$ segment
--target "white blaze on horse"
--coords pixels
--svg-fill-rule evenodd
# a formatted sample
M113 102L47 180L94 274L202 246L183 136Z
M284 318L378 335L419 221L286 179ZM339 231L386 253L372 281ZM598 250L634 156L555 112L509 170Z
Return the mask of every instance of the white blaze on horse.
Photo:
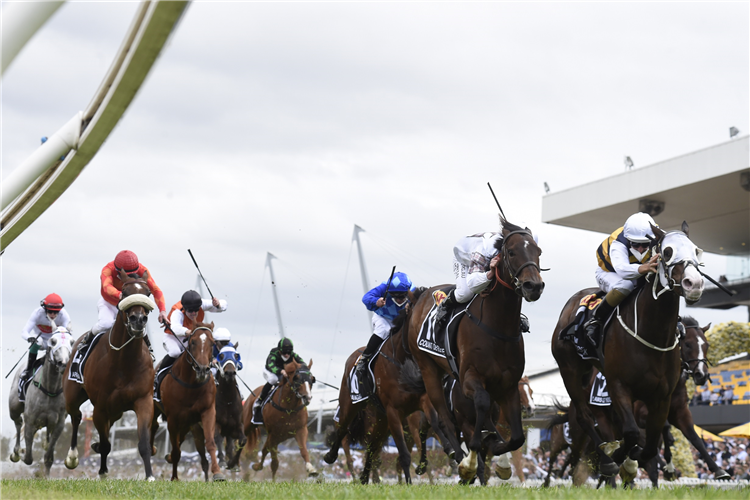
M65 368L71 356L74 339L65 327L59 327L47 343L43 365L33 375L26 392L25 402L21 402L17 390L21 372L26 368L22 365L15 374L11 388L9 399L10 414L16 428L16 442L10 457L11 461L16 462L20 459L20 454L24 454L23 462L30 466L33 462L32 445L36 432L46 427L47 431L45 437L46 452L44 456L44 474L48 478L54 458L54 447L64 428L66 414L64 397L62 395L62 381ZM21 426L24 425L25 450L20 448Z

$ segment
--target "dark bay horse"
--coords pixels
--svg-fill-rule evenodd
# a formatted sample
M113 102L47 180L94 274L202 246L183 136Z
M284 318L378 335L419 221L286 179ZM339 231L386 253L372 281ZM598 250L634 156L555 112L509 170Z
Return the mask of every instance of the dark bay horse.
M23 462L30 466L33 462L32 446L35 434L39 430L46 428L45 440L46 450L44 457L44 477L49 477L51 467L53 463L55 446L64 428L66 415L64 397L62 397L62 388L65 369L72 352L74 337L64 328L60 326L47 343L43 365L33 376L26 393L25 402L21 402L17 389L20 375L26 366L21 366L14 377L9 398L10 415L16 426L16 441L10 459L14 463L20 459L20 453L24 454ZM25 450L19 450L22 425L24 429Z
M524 342L520 332L522 300L537 301L545 288L540 274L539 259L541 252L530 230L521 228L501 219L503 238L497 242L500 259L491 287L468 306L467 313L461 316L456 342L456 361L462 393L474 401L476 416L475 432L468 446L470 454L459 464L459 474L464 481L469 481L477 472L477 455L480 451L482 429L497 434L494 423L488 418L492 402L497 402L507 419L511 430L511 439L494 447L493 454L498 455L520 448L524 442L518 383L525 369ZM450 448L444 446L447 452L455 451L457 461L463 456L443 393L442 375L451 371L448 361L444 358L419 350L418 335L422 324L435 306L433 295L442 285L422 294L415 305L409 323L409 350L419 366L430 399L440 417L441 424L445 426L444 433L450 442Z
M278 445L293 436L296 440L309 477L317 476L318 472L311 462L307 448L308 422L307 408L312 398L310 394L313 378L310 370L313 364L311 359L308 365L298 363L291 357L284 367L287 377L282 379L278 388L270 397L269 401L263 408L263 420L267 433L267 437L261 452L261 458L251 467L256 471L262 470L266 455L270 452L271 460L272 479L275 480L279 464L278 455ZM258 426L252 423L253 405L257 396L251 394L244 403L242 416L247 445L248 454L256 453L260 435ZM262 386L255 390L255 394L261 394Z
M209 464L205 454L208 450L210 458L210 466L213 481L225 481L217 462L214 435L216 416L215 400L216 396L216 386L210 369L213 358L213 323L197 323L187 338L187 346L171 367L168 374L161 383L161 403L153 402L154 412L151 430L151 447L158 425L158 415L163 414L166 418L171 445L171 453L167 455L167 461L173 465L172 481L178 481L178 466L181 455L181 445L188 432L192 432L196 448L200 458L205 480L208 481Z
M335 462L342 439L347 435L350 426L360 412L368 405L375 405L386 418L380 420L382 425L377 432L366 433L366 447L368 451L364 469L360 479L364 484L368 481L373 462L389 432L385 430L385 423L399 451L399 463L403 471L406 483L410 484L411 447L407 445L404 437L403 422L412 413L421 410L429 417L435 429L439 429L437 414L424 392L424 388L417 385L406 386L400 381L409 370L418 373L417 366L407 356L404 336L408 323L404 320L408 317L403 313L397 319L389 337L383 344L372 367L375 380L375 387L369 399L356 403L352 402L349 380L351 371L364 347L354 351L349 357L345 365L339 396L339 421L335 424L330 449L323 458L329 465ZM417 299L418 295L411 294L410 300ZM418 378L418 375L412 374L411 378Z
M220 464L224 461L229 469L234 469L239 462L241 451L247 442L243 431L242 416L243 401L236 381L237 371L241 365L236 352L237 345L233 347L224 347L217 358L216 389L216 416L215 439L218 451L217 458ZM222 445L225 440L226 460L222 451Z
M620 473L625 483L629 483L635 475L639 461L643 466L657 454L657 445L669 411L671 396L680 376L680 354L678 348L677 322L680 296L692 305L701 298L704 282L697 268L700 264L701 251L689 240L687 223L683 223L682 230L667 233L656 227L652 227L656 238L653 243L653 253L660 255L657 272L646 285L633 292L627 301L620 305L612 321L607 326L603 335L605 368L597 361L584 361L577 355L573 342L560 337L560 332L573 321L581 299L598 289L588 289L577 293L565 304L552 338L552 353L557 362L572 404L576 407L577 421L597 447L601 474L609 478L618 472L618 464L623 464ZM624 435L624 444L610 457L603 449L604 442L596 431L592 412L589 406L587 389L591 371L594 366L605 375L617 421ZM640 431L633 413L634 400L642 400L648 409L645 448L638 446Z
M108 472L107 457L111 450L109 438L111 425L120 418L125 411L134 410L137 417L138 450L144 465L147 481L154 481L151 465L150 425L153 414L153 393L154 371L151 357L144 339L149 312L157 307L150 296L150 290L147 284L147 272L139 278L131 278L123 272L120 276L122 283L122 297L118 305L119 311L113 326L92 348L84 368L84 383L80 384L64 376L63 387L67 413L71 415L72 427L71 447L65 461L66 468L73 469L78 465L77 437L81 418L80 405L89 399L94 407L93 422L99 434L100 441L92 446L92 450L101 454L100 477L105 478ZM65 371L69 374L73 356Z

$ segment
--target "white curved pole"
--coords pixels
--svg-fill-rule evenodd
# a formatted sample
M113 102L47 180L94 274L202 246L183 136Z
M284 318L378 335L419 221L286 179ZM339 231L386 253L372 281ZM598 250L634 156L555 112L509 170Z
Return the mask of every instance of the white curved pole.
M25 45L44 24L62 5L64 1L46 1L44 2L8 2L4 4L0 14L2 26L2 63L0 74L4 74L8 67Z
M361 276L364 291L365 295L370 289L370 285L365 264L361 242L359 238L359 232L365 232L365 230L359 226L355 224L353 233L352 240L356 241L357 245L360 268ZM368 326L371 325L372 321L373 312L368 310Z
M281 316L280 308L277 294L275 277L273 271L272 263L272 259L277 258L269 252L267 254L266 266L267 265L269 269L272 287L275 309L279 331L280 338L284 338L285 334Z

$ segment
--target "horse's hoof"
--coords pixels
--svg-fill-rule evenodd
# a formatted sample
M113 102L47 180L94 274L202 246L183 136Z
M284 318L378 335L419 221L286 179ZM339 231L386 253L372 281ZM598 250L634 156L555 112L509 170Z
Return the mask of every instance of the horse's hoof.
M666 470L664 470L664 480L669 481L673 481L675 480L675 476L674 472L670 472Z
M503 480L507 480L511 478L512 474L512 469L510 468L500 467L499 465L495 467L495 472L498 477Z
M154 476L150 476L146 478L146 481L149 482L154 482L156 480Z
M263 464L261 463L256 463L252 465L252 469L257 472L258 471L262 470L263 466Z
M10 455L10 461L15 463L19 461L20 459L20 455L14 453Z
M334 450L329 450L324 456L323 458L326 463L330 465L332 465L337 460L338 456L338 452L334 452Z
M213 482L222 482L226 481L226 479L224 475L220 473L215 473L212 478Z
M107 480L108 478L108 473L104 472L106 473L100 473L99 475L99 479L102 480Z
M33 458L30 456L25 456L23 460L24 463L29 466L33 464Z
M75 469L78 465L79 462L77 458L73 458L67 457L64 463L66 467L70 470L71 470Z
M416 465L415 470L415 474L422 476L426 471L428 464L428 462L423 462L425 463L420 463Z
M305 466L306 466L306 470L308 474L308 477L314 477L318 476L318 472L313 465L309 462L307 462Z
M168 453L165 457L166 462L170 464L172 463L171 453Z
M98 443L93 443L91 446L91 451L94 453L99 454L100 452L100 443L96 442Z
M466 467L459 463L459 476L461 480L464 484L469 482L474 477L476 473L476 469L472 470L470 467Z
M613 477L618 473L619 469L616 463L612 462L600 464L600 472L602 476L607 477Z
M635 479L637 472L638 465L636 461L631 459L628 457L619 468L620 476L622 480L623 484L630 483Z
M605 442L600 445L600 449L610 458L614 452L622 445L623 441L614 441L612 442Z
M157 453L157 448L154 446L152 446L151 452L151 456L155 456Z
M729 480L732 478L731 477L724 469L720 468L715 472L715 479L718 480Z

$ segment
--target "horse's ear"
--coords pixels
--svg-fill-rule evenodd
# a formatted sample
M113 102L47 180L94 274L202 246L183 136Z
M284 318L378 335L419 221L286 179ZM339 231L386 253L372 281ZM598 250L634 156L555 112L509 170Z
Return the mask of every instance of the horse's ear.
M237 350L239 346L239 342L236 342L234 345L235 350Z
M685 221L683 221L681 228L682 232L689 236L689 227L687 222Z
M214 322L212 322L207 325L213 332L214 328Z
M710 323L703 327L701 327L701 330L705 333L710 329L711 325L711 323Z
M129 278L127 274L124 270L125 269L121 269L119 272L119 279L123 282L124 282Z
M657 226L654 225L649 223L654 234L657 240L661 240L665 235L666 233Z
M143 276L142 274L141 278L143 281L148 281L149 277L148 271L144 271Z
M308 369L311 369L313 364L313 362L312 358L311 358L308 364Z

